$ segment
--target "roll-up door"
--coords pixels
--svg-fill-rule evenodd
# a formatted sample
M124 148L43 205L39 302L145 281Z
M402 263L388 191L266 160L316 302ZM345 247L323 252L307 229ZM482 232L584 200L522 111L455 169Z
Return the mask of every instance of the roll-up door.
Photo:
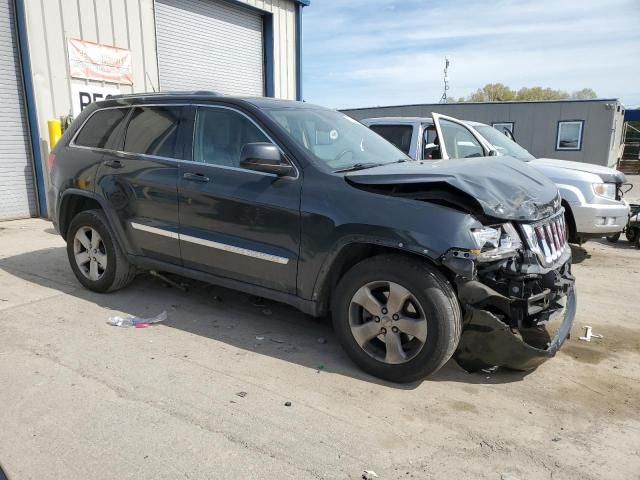
M23 87L18 49L13 0L0 0L0 116L1 120L0 131L0 220L29 217L36 215L36 203L33 171L29 143L29 132L26 119Z
M264 92L263 51L263 19L258 11L221 0L156 0L155 8L160 87L161 91L190 90L212 90L220 93L232 95L263 96Z

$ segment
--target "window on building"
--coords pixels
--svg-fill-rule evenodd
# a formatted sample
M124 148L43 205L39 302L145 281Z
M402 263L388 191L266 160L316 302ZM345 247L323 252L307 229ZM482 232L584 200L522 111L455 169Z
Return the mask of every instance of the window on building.
M404 153L409 154L413 129L412 125L371 125L369 128L393 144Z
M80 131L74 141L75 145L93 148L105 148L111 144L114 140L119 127L128 112L128 108L117 108L113 109L107 109L99 110L92 114Z
M514 122L494 122L493 121L492 126L493 127L502 133L504 133L505 129L509 131L512 135L514 132Z
M231 167L240 168L240 156L242 148L248 143L265 142L271 142L266 136L256 125L243 115L232 110L220 108L199 108L196 117L194 146L193 151L193 161Z
M562 121L558 122L556 150L581 150L583 133L584 121L580 120L575 120L571 121Z
M182 152L177 149L178 130L182 116L183 107L136 107L133 112L127 128L124 144L124 151L134 153L171 158L182 158Z

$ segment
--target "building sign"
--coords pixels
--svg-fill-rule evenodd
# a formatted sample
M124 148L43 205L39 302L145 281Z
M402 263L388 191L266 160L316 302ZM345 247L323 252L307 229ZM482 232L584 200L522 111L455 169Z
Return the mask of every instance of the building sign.
M108 82L132 85L133 81L131 61L131 54L130 50L74 39L67 39L70 76L76 78L96 80Z
M91 102L104 100L111 96L120 94L119 88L115 86L89 85L81 84L72 84L72 112L74 118L78 116L82 110L88 106Z

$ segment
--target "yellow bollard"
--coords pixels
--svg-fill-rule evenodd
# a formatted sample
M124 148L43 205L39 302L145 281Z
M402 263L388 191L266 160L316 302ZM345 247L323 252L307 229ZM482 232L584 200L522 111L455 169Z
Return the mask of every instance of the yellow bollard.
M50 149L53 149L56 144L60 139L62 135L61 124L60 120L55 119L48 121L48 129L49 135Z

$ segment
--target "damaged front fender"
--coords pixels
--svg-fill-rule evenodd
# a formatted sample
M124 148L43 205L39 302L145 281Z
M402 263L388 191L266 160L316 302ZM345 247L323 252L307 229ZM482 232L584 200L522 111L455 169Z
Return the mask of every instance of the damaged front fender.
M544 326L522 329L512 328L499 318L500 312L508 306L509 300L491 289L475 282L469 282L472 284L459 294L466 300L463 333L454 357L458 364L466 370L472 372L496 366L500 366L518 370L532 370L548 359L553 357L569 335L576 312L577 295L575 285L571 286L566 294L564 307L553 316ZM550 330L556 328L553 338Z

